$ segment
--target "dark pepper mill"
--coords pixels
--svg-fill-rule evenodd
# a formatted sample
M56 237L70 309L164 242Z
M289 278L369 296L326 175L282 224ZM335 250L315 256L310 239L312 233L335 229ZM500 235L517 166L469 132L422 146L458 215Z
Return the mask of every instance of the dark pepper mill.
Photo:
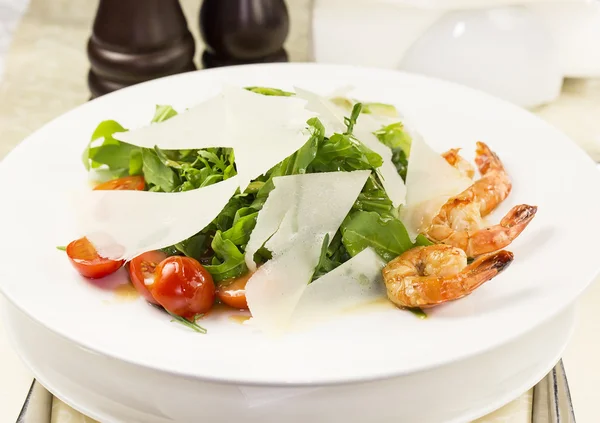
M280 62L288 62L288 56L283 46L289 31L289 19L287 7L283 0L204 0L200 12L200 31L207 47L202 56L202 64L208 68L223 66L253 63Z
M193 62L195 47L194 39L188 29L186 20L178 0L100 0L87 50L91 66L88 76L88 85L93 98L124 87L163 76L194 70L195 66Z

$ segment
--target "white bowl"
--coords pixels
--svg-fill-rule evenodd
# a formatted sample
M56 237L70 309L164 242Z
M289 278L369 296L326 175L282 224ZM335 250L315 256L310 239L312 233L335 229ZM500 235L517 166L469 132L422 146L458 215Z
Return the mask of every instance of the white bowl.
M17 351L42 384L65 402L83 413L104 423L155 423L190 422L200 420L223 423L243 420L248 423L306 422L351 423L359 422L388 423L392 421L430 423L468 422L487 414L514 399L537 383L558 361L572 332L574 321L574 309L570 308L534 330L499 348L474 357L424 372L374 382L321 387L262 387L214 383L160 372L120 361L115 361L81 347L53 333L8 303L2 320L7 322L7 331Z
M0 288L9 301L35 321L112 366L111 378L117 378L123 365L168 375L174 381L189 380L190 386L206 383L308 388L366 382L401 376L413 380L425 372L497 349L535 329L571 305L598 272L596 241L600 236L600 226L593 224L600 213L600 197L589 194L600 186L600 176L590 158L563 135L530 114L506 102L454 84L398 72L349 67L300 64L283 64L234 67L179 75L128 88L90 102L51 122L15 149L0 165L0 177L5 182L1 209ZM210 332L205 337L170 322L168 316L140 301L123 302L105 287L107 280L95 284L77 276L56 245L62 245L76 237L68 201L68 191L85 183L86 175L80 161L81 152L97 122L111 118L121 121L126 127L150 121L155 104L172 104L181 110L217 92L222 83L277 86L290 89L294 84L325 93L339 86L356 85L353 97L395 103L434 148L464 147L471 153L477 140L485 140L499 153L514 181L514 191L498 212L502 214L517 203L531 203L541 207L533 223L510 248L517 258L508 270L466 298L433 310L425 322L392 307L355 312L306 332L290 334L281 339L270 339L222 315L210 317L203 322ZM176 415L177 410L153 409L160 399L138 395L135 400L157 413ZM131 390L137 385L133 377L118 380ZM443 397L429 398L428 409L434 409ZM84 372L87 365L74 359L73 368ZM194 397L193 391L181 397L182 403ZM151 381L146 383L160 393L160 388ZM404 407L423 405L415 400ZM440 383L445 383L443 373L437 374Z

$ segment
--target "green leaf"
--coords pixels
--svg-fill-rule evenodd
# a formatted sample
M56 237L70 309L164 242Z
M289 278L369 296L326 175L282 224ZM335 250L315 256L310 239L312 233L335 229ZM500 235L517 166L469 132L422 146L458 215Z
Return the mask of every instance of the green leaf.
M296 95L295 94L295 93L283 91L283 90L275 88L263 87L258 87L252 86L254 87L246 87L245 89L252 92L259 94L270 96L283 96L287 97Z
M381 156L371 150L355 139L345 134L333 134L330 139L325 139L319 149L316 157L312 164L313 169L320 172L335 171L345 171L374 169L380 167L383 162Z
M407 156L402 149L398 148L392 150L392 161L395 166L398 173L406 183L406 179L408 164Z
M173 192L180 183L178 175L169 167L163 164L154 150L144 148L142 149L143 171L144 177L147 183L151 184L165 192Z
M175 249L183 254L187 256L195 259L201 262L203 261L209 248L210 238L208 235L201 232L179 243L174 245Z
M151 123L155 123L164 121L178 114L170 105L156 105L155 113L153 117Z
M398 117L398 112L395 106L389 104L373 102L374 103L363 103L362 113L367 114L371 114L383 116L394 117Z
M129 172L128 170L129 175L142 175L143 169L143 162L142 153L141 149L131 151L129 163Z
M353 129L361 112L362 108L362 103L358 103L353 106L350 117L344 117L344 121L347 127L347 131L343 134L347 135L351 135L353 133Z
M393 204L383 189L375 189L373 190L364 190L359 195L353 207L356 210L377 212L379 214L389 215L393 208Z
M400 121L383 127L374 133L379 140L381 142L392 149L401 149L407 157L410 155L410 149L412 142L410 135L404 130L404 126Z
M182 169L182 165L179 162L169 159L163 150L160 149L156 146L155 145L154 150L154 151L161 162L166 166L171 167L177 169Z
M176 322L181 324L191 329L196 332L204 334L208 333L207 332L207 330L203 327L197 324L195 321L195 317L193 322L183 317L174 314L167 310L165 310L172 318L171 322Z
M112 135L117 132L123 132L128 131L117 122L113 120L105 120L98 125L92 135L89 143L85 149L82 155L82 160L86 170L90 170L90 160L94 158L93 153L90 152L91 144L96 140L103 138L105 143L107 142L115 141Z
M205 158L208 162L212 163L218 168L222 171L225 171L226 167L225 161L216 154L215 153L208 150L198 150L197 153L199 157Z
M215 254L212 265L206 265L205 267L211 274L215 282L219 282L240 276L248 271L245 263L244 256L235 244L230 239L223 239L221 231L217 231L212 241L211 246Z
M366 248L371 246L385 261L390 261L401 254L414 247L405 228L401 221L395 218L381 219L377 213L373 212L356 211L351 213L345 220L342 225L342 234L343 242L349 254L354 256Z
M66 251L66 246L57 246L56 249L62 251Z
M256 224L258 212L253 209L248 207L249 208L242 208L238 210L232 227L224 232L222 234L223 239L232 241L237 246L244 246L249 242L250 235Z
M430 246L435 244L432 242L422 234L419 234L416 238L415 242L415 246Z
M126 143L117 141L117 143L104 144L98 147L94 147L90 149L90 156L93 157L93 161L100 164L106 165L111 169L129 169L131 157L134 151L139 151L139 147L134 146Z

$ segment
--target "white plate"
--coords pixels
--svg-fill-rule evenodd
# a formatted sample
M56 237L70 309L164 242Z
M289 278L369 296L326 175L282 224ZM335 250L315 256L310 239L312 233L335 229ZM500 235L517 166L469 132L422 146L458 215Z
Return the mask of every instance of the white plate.
M18 352L40 382L61 399L86 415L105 423L163 423L205 421L220 423L239 421L247 423L302 423L306 422L349 423L360 422L387 423L391 421L429 423L458 423L467 422L487 414L521 395L547 374L561 356L574 325L574 306L568 309L534 330L497 349L429 371L372 382L323 387L283 388L259 387L215 383L168 374L113 360L77 346L36 323L13 306L7 305L3 318L7 325L7 332Z
M338 383L369 380L417 372L494 349L543 323L572 303L598 272L596 240L600 238L600 226L595 224L600 211L600 177L590 158L563 135L533 115L507 103L464 87L418 76L390 71L321 65L288 64L239 67L190 73L142 84L92 101L51 122L24 142L0 165L0 175L4 188L0 216L2 239L0 247L0 289L17 307L53 331L89 349L120 360L176 374L208 380L252 384L297 385ZM244 85L266 85L287 88L297 85L325 93L345 84L359 87L351 94L358 98L394 103L410 118L431 145L440 150L459 146L472 153L476 140L485 140L500 155L514 181L514 191L498 213L520 202L539 205L539 213L521 237L510 247L517 257L511 268L466 298L433 310L425 322L396 309L361 310L302 334L293 334L274 341L224 317L205 320L209 335L203 336L171 323L166 315L141 301L124 303L103 287L107 280L94 284L76 275L57 245L65 245L74 235L67 191L84 183L86 176L79 159L81 152L95 126L103 119L115 119L127 126L149 122L155 104L174 104L179 109L196 103L217 92L223 82Z

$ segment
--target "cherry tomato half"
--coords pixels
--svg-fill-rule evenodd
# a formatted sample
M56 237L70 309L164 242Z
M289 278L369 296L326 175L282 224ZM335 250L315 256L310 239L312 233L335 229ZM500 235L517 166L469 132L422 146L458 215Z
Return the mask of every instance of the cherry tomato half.
M245 289L247 282L253 274L253 272L249 272L244 275L224 282L218 288L216 294L220 301L228 306L238 309L248 309L248 307L245 293Z
M66 248L66 252L72 264L81 275L88 278L97 279L104 277L117 271L123 264L124 260L111 260L106 258L100 257L92 244L85 237L71 242Z
M154 304L158 304L150 292L148 288L155 281L155 272L157 265L167 258L167 256L164 252L156 250L144 253L132 259L128 264L128 270L131 282L138 292L149 302Z
M148 287L154 299L168 311L181 317L192 318L198 314L206 313L212 307L215 296L215 286L211 275L199 262L192 258L179 256L171 256L162 261L156 268L154 283Z
M128 176L108 181L100 184L95 187L94 190L144 190L145 186L145 179L141 176Z

